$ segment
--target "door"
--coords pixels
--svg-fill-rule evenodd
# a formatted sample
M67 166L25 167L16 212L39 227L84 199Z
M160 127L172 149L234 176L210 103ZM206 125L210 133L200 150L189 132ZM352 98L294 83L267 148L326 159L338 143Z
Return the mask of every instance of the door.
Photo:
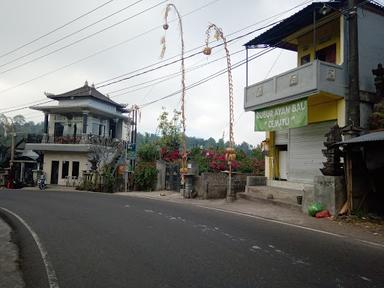
M313 183L314 176L321 175L320 168L324 167L322 163L327 159L323 156L322 149L325 149L324 142L326 139L325 135L335 123L335 121L327 121L318 123L310 124L304 127L290 129L289 158L289 169L288 176L290 181L296 182Z
M59 166L59 161L52 161L51 170L51 175L50 184L58 184L58 178L59 172L58 174Z
M279 172L280 180L287 180L287 151L279 151Z

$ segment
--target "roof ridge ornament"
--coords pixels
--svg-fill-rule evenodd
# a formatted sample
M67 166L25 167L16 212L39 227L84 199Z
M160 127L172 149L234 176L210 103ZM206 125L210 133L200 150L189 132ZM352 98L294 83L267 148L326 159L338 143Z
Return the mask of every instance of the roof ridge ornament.
M84 87L88 86L88 81L86 80L84 84Z

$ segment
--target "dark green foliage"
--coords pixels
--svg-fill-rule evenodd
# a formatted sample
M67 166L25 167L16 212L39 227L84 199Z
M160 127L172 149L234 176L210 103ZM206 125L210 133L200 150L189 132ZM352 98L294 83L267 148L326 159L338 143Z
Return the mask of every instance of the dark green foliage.
M209 162L208 158L204 155L203 156L204 151L203 149L196 147L194 148L192 148L189 154L189 158L193 161L195 162L198 167L199 174L200 173L208 172L209 170Z
M135 166L134 180L136 188L136 190L143 191L150 191L154 189L154 186L157 179L157 175L158 171L157 171L155 163L149 162L140 162Z
M139 146L137 152L137 156L139 160L139 161L148 162L152 162L157 160L158 158L159 160L159 151L158 147L155 142L154 144L153 142L151 143L145 143Z

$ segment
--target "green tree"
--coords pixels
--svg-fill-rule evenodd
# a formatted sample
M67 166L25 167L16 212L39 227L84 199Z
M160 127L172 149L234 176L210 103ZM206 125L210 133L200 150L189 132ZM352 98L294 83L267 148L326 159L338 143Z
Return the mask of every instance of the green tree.
M180 117L181 113L175 110L173 112L173 116L169 120L169 114L167 111L163 110L158 119L159 123L158 128L161 137L159 142L161 147L166 147L171 150L178 149L180 148L182 134L181 133L181 128Z

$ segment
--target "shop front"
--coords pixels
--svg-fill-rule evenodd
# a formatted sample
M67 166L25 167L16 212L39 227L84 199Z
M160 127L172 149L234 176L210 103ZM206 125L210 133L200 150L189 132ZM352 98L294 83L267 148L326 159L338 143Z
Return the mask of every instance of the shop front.
M325 158L322 153L323 143L325 140L325 134L329 131L331 127L337 123L339 118L338 111L343 110L337 108L342 104L344 100L326 95L316 95L261 109L255 111L255 131L266 131L265 149L266 151L266 176L270 183L280 184L280 186L298 188L303 187L301 185L313 183L314 176L321 175L320 169ZM276 183L276 181L284 181L288 183Z

